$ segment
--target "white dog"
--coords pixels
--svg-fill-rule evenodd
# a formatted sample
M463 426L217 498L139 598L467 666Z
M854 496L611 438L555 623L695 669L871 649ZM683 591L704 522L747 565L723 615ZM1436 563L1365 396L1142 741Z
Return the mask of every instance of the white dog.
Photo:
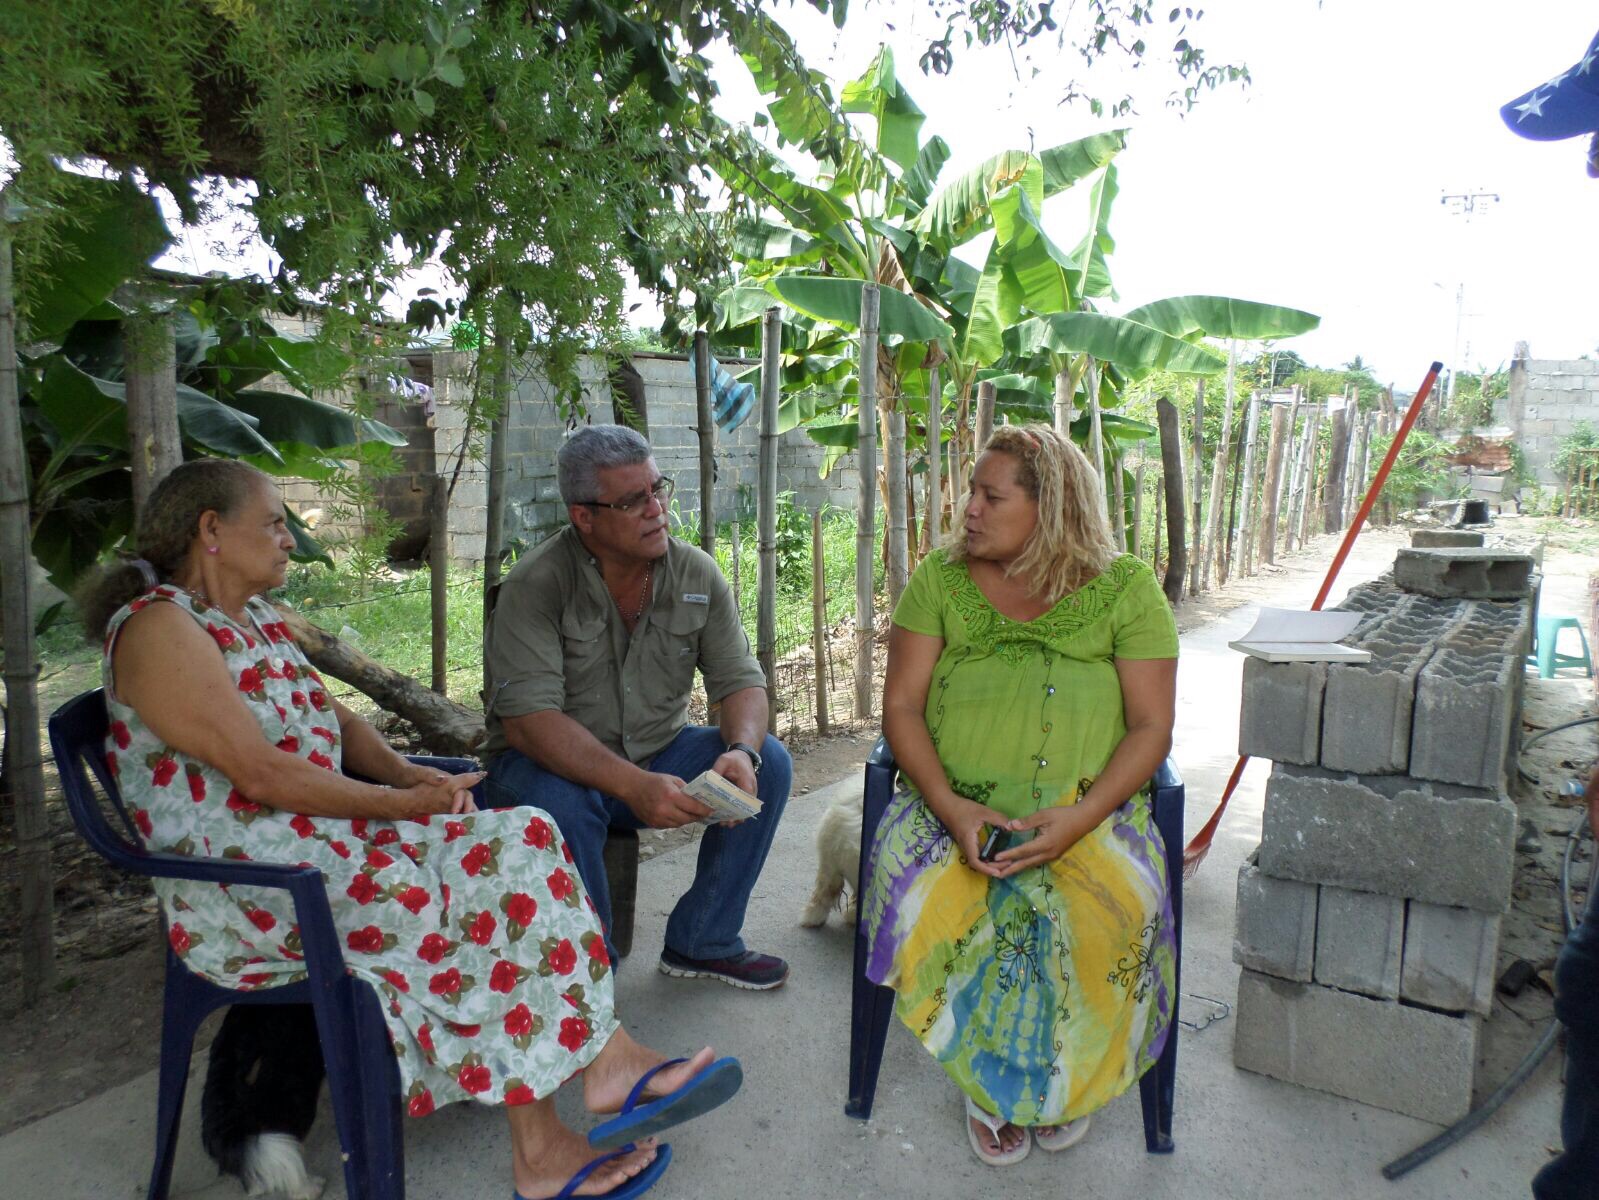
M863 818L863 797L858 793L836 799L824 813L816 838L819 862L814 890L800 919L801 926L816 927L823 925L832 909L840 906L846 890L850 898L842 904L846 927L854 928L857 918L857 898L854 894L858 877Z

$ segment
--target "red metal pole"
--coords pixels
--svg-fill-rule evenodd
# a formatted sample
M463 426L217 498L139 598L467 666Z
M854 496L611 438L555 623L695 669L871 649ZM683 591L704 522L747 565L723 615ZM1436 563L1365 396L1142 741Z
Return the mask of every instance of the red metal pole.
M1443 363L1434 361L1399 427L1354 519L1347 531L1311 607L1312 612L1321 609L1406 440L1443 368ZM1184 878L1192 877L1206 856L1221 819L1240 781L1249 756L1239 757L1229 778L1217 808L1184 850Z

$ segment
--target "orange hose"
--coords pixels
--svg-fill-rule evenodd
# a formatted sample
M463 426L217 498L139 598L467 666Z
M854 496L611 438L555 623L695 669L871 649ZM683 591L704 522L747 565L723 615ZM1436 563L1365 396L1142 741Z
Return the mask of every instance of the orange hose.
M1442 369L1442 363L1435 361L1431 365L1406 414L1333 560L1311 607L1312 612L1321 609L1408 436L1416 421ZM1184 877L1192 878L1208 853L1222 817L1240 781L1249 756L1241 755L1234 766L1217 808L1184 850Z

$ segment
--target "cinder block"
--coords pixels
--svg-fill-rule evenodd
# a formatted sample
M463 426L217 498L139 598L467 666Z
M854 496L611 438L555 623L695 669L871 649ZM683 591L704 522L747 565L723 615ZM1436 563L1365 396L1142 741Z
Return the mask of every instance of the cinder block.
M1235 1026L1234 1063L1240 1068L1439 1124L1451 1124L1469 1111L1480 1017L1457 1017L1315 985L1279 980L1244 969L1240 978Z
M1501 790L1514 766L1524 660L1530 640L1531 604L1526 600L1507 604L1473 602L1464 620L1444 636L1417 681L1409 771L1415 777Z
M1457 529L1419 529L1412 532L1411 546L1417 548L1460 547L1480 547L1484 545L1484 534L1480 531Z
M1468 547L1425 549L1410 547L1397 551L1394 572L1395 581L1404 590L1440 598L1514 600L1530 594L1532 556L1497 549Z
M1405 902L1401 898L1328 885L1321 887L1317 910L1314 982L1390 1001L1400 996L1400 975L1405 926Z
M1247 656L1244 663L1239 745L1241 755L1312 766L1319 762L1323 699L1327 676L1326 663L1273 663Z
M1267 784L1259 865L1265 875L1394 895L1499 914L1508 908L1513 867L1516 808L1505 796L1401 777L1355 778L1310 768L1276 765Z
M1238 877L1233 961L1241 966L1281 978L1306 982L1312 978L1317 924L1317 887L1303 882L1273 878L1261 873L1254 854L1241 865Z
M1486 1016L1491 1010L1501 917L1468 910L1413 901L1409 902L1400 995L1407 1001L1453 1012L1471 1011Z

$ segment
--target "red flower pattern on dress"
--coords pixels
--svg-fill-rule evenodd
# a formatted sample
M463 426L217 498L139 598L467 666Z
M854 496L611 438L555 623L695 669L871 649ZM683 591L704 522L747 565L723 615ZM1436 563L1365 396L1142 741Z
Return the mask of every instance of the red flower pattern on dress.
M533 1022L531 1012L526 1003L519 1003L506 1014L503 1024L506 1034L514 1038L524 1036L531 1033Z
M533 897L524 892L514 892L506 898L504 911L508 920L524 927L530 926L538 910L537 903Z
M468 931L468 937L476 944L486 946L490 942L497 927L497 922L490 911L484 910L477 915Z
M239 639L230 628L217 626L207 623L207 630L220 648L225 651L238 644Z
M289 823L291 827L302 839L312 837L316 832L316 828L311 818L303 814L296 814Z
M329 706L328 700L324 691L319 688L314 688L309 691L309 699L312 706L316 711L327 711Z
M538 817L533 817L528 822L524 832L523 839L525 844L541 850L549 848L553 841L553 832L549 823Z
M263 690L263 680L260 672L254 667L246 667L240 673L238 679L238 690L248 694L252 694Z
M200 803L205 800L207 792L206 781L202 770L196 764L188 764L185 772L191 798L194 803Z
M235 789L229 793L224 805L230 810L238 812L260 813L262 805L249 799Z
M178 764L176 760L162 755L154 764L152 772L152 785L158 788L163 788L169 785L178 772Z
M296 689L291 694L290 700L295 707L303 709L308 706L308 702L305 693Z
M566 1017L560 1022L559 1044L571 1052L575 1052L583 1047L589 1039L591 1032L588 1022L581 1017Z
M148 839L153 836L153 823L146 809L134 809L134 823L144 837Z
M168 940L174 952L180 956L186 954L191 947L191 938L184 926L180 923L173 922L168 931Z
M277 919L271 912L264 908L257 907L246 912L247 917L256 928L263 932L270 932L277 924Z
M328 755L320 751L314 750L309 753L308 757L309 761L318 766L331 771L336 769L334 762Z
M373 898L379 894L380 889L370 876L364 873L357 873L346 889L346 893L360 905L367 905Z
M355 818L350 821L350 828L353 835L359 839L366 840L369 824L367 818Z
M535 1094L526 1083L507 1088L502 1099L507 1106L519 1106L531 1103L536 1099Z
M282 672L283 678L290 681L296 681L298 678L298 671L293 663L285 660L283 663Z
M394 860L390 855L380 849L374 847L368 849L366 856L366 863L380 870L393 864Z
M113 721L110 725L110 732L118 748L124 750L128 749L131 743L131 735L127 725L121 721Z
M341 857L346 859L350 858L351 853L346 843L340 840L334 840L329 842L329 848Z
M441 961L449 947L448 941L440 934L433 932L424 936L418 946L417 955L422 960L435 965Z
M446 1021L445 1025L456 1036L469 1039L477 1037L481 1030L481 1024L462 1024Z
M330 730L325 727L319 726L312 726L311 733L324 739L331 745L337 743L338 739L336 735Z
M411 885L399 894L396 898L400 904L413 914L420 914L430 901L431 897L427 890L417 885Z
M423 1117L434 1111L434 1102L431 1094L428 1090L424 1089L409 1100L407 1105L408 1113L411 1117Z
M563 975L569 974L574 970L576 963L576 952L570 940L563 938L551 951L549 957L550 966L557 973Z
M458 1076L458 1081L462 1089L473 1095L479 1094L488 1090L492 1083L491 1075L487 1066L479 1065L463 1065Z
M471 876L476 876L489 862L493 856L493 852L487 844L479 842L474 844L462 858L460 863L464 872Z
M368 925L363 928L351 931L347 936L347 945L351 950L366 953L377 953L382 950L383 940L383 935L380 929L375 925Z
M496 962L491 974L489 986L491 991L509 994L517 984L519 972L514 964L505 959L501 959Z
M610 961L604 938L597 936L589 943L588 952L591 961L596 962L603 966L610 966Z
M460 837L465 836L468 831L467 826L461 821L446 821L444 828L444 836L443 840L447 843L455 840Z
M460 992L462 983L462 978L459 970L452 967L431 977L429 987L431 993L437 995L444 995Z
M563 870L558 868L548 876L546 882L553 898L559 901L563 901L574 892L575 886L570 876Z
M379 846L385 846L399 842L400 838L398 831L391 827L385 826L377 831L371 838L372 844Z
M409 984L404 975L397 971L391 969L387 969L380 972L383 978L403 993L409 993Z
M432 1026L424 1022L416 1031L415 1035L419 1045L430 1054L435 1052L436 1048L432 1038Z
M297 753L300 745L298 738L292 735L287 735L278 741L275 748L291 753Z

